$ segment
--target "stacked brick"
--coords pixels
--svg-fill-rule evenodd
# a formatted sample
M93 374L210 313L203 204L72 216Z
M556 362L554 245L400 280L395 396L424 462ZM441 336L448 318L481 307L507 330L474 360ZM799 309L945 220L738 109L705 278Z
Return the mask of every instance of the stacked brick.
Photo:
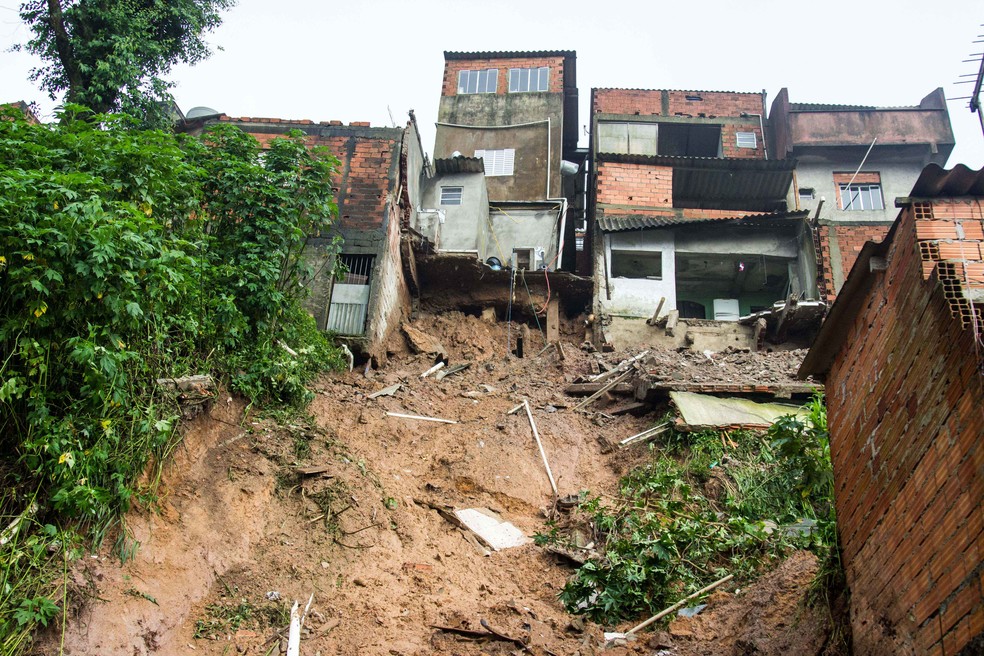
M887 269L860 299L860 308L844 326L846 340L833 362L826 382L838 526L852 600L852 627L856 654L918 653L938 656L957 654L984 631L984 455L980 444L984 419L984 384L980 313L969 298L984 282L978 275L984 226L980 202L938 202L913 205L904 209L887 255Z
M763 94L757 93L717 92L664 90L628 89L612 89L602 88L593 90L593 113L632 115L661 115L672 116L680 114L698 118L700 113L708 117L739 117L742 113L753 114L763 114Z
M666 167L614 162L599 162L597 177L597 203L656 208L665 208L672 207L672 167Z
M335 225L343 229L364 230L375 230L384 228L388 217L387 203L391 193L395 194L395 182L402 140L392 129L372 129L369 122L354 121L345 127L341 121L334 120L317 123L311 120L246 117L231 117L223 115L218 120L235 124L258 140L262 148L267 148L273 139L280 137L289 129L301 129L304 133L304 141L309 147L324 146L340 161L333 181L338 207L338 219Z
M453 96L457 95L459 72L463 70L477 70L498 69L498 75L496 89L496 95L508 94L509 68L533 68L546 67L550 69L549 75L548 92L553 93L562 93L563 87L564 57L560 56L554 57L500 58L457 60L446 60L442 89L442 96Z
M829 302L833 302L841 285L852 269L862 248L867 241L882 242L892 226L885 224L847 224L845 225L819 225L819 255L822 280L818 281L820 288ZM832 264L831 237L836 241L839 252L842 276L840 280L835 281Z

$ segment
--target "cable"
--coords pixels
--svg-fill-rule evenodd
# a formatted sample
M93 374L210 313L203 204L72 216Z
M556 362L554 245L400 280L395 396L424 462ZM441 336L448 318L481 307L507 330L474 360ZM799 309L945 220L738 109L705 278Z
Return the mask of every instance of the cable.
M522 276L523 282L526 289L535 321L538 329L546 340L546 335L544 330L541 326L538 318L537 313L532 297L529 287L525 280L525 270L521 270L523 271Z

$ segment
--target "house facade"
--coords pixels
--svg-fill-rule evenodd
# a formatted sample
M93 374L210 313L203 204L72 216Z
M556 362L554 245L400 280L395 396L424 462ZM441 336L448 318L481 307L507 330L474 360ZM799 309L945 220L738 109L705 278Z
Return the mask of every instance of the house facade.
M809 211L817 231L821 268L820 291L832 302L866 241L883 239L896 217L895 198L906 196L925 166L931 163L944 166L955 144L943 90L935 89L914 106L883 107L791 102L787 89L783 88L772 103L769 119L776 157L796 159L796 208Z
M611 317L611 336L643 319L673 313L684 319L737 321L738 317L761 311L788 297L816 299L815 268L812 240L805 223L806 212L792 210L791 191L796 161L771 159L766 141L764 93L626 89L593 89L592 94L591 164L592 178L590 201L596 312Z
M810 375L825 382L838 530L851 601L851 620L855 655L984 653L984 512L984 451L981 444L984 394L984 173L959 166L949 172L930 164L918 178L884 240L864 245L800 371L801 378Z
M325 146L340 162L333 182L338 211L337 219L326 233L309 236L305 256L315 273L307 282L311 293L306 301L306 307L321 329L333 332L364 355L378 359L385 359L384 343L404 318L410 315L414 284L412 271L405 264L403 243L405 229L414 223L427 166L413 117L404 128L372 128L367 122L354 122L344 125L339 121L320 122L271 118L235 117L214 113L187 119L184 128L191 133L199 132L216 123L235 125L258 140L262 146L292 130L300 130L309 146ZM338 257L349 271L342 280L336 280L329 274L335 238L343 240Z

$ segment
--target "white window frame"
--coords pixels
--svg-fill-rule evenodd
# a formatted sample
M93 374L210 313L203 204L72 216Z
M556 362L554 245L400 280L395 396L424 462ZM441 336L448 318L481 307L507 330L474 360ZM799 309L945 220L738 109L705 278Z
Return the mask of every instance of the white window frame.
M461 205L463 196L463 186L441 186L440 205Z
M736 134L736 148L742 148L757 149L757 134L753 131L738 131Z
M486 177L505 176L512 176L514 173L515 149L511 148L505 148L503 149L482 149L474 151L474 157L483 159Z
M861 211L884 210L885 206L882 190L880 183L854 183L849 185L845 183L838 183L838 189L840 194L842 211ZM876 196L878 202L871 202ZM873 195L877 191L877 196Z
M509 68L508 89L509 93L541 92L545 92L549 90L549 67L544 66L535 68Z
M658 123L642 122L601 121L599 125L599 152L608 152L654 156L658 154L658 143L659 127ZM624 147L620 146L616 149L606 151L602 145L602 139L623 139L620 134L617 138L611 134L614 129L624 130ZM610 133L605 137L600 136L603 130ZM647 144L652 146L646 148Z
M497 93L498 69L490 68L491 69L469 70L461 70L458 74L458 82L457 93L460 95L466 95L488 93Z

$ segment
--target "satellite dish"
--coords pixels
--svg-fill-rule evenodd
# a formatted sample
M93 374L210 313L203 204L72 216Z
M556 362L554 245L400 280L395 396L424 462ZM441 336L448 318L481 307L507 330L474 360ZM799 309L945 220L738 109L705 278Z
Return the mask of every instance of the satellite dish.
M192 119L221 114L220 112L212 108L205 106L197 106L192 108L187 112L186 117L188 119Z

